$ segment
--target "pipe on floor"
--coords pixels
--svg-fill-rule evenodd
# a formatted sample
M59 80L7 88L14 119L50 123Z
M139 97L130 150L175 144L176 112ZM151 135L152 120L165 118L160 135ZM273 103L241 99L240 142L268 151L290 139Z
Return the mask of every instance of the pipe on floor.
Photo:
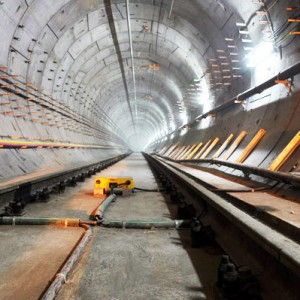
M184 228L190 228L190 221L186 220L156 220L158 221L149 220L104 220L104 213L108 206L116 199L116 195L112 194L103 201L99 206L96 211L95 215L95 219L99 222L98 224L104 227L111 228L120 228L149 229L153 228L168 229L175 228L173 229Z
M66 279L69 273L79 258L90 238L92 233L91 229L88 225L82 224L79 225L84 228L85 228L86 231L81 240L59 273L56 274L55 278L47 290L44 294L41 299L44 300L52 300L55 298L63 284L66 282Z
M104 213L109 205L114 201L116 200L116 196L117 195L113 194L109 196L100 204L95 213L95 218L98 222L99 221L103 220L104 216Z
M190 226L190 221L188 220L160 220L156 221L148 220L113 220L109 221L105 221L101 224L105 227L112 228L116 228L147 229L155 228L164 229L170 229L175 228L173 229L184 228L189 228Z
M134 190L138 191L151 192L158 192L163 191L158 189L160 188L154 189L150 189L142 188L134 187Z
M80 219L71 219L65 218L67 219L59 218L54 218L34 217L13 217L15 216L9 217L7 217L3 216L5 217L0 217L0 225L53 225L69 227L79 227L80 225Z

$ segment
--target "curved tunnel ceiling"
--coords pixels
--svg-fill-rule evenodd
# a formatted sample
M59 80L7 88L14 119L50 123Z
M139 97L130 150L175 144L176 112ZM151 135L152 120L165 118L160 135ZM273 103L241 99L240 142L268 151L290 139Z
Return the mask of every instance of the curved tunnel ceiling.
M128 147L142 148L162 136L185 124L230 96L248 87L250 82L244 69L243 61L246 49L237 23L251 22L256 18L255 12L260 8L255 1L243 1L243 5L238 0L192 0L128 1L129 12L124 1L76 0L46 1L38 0L16 1L10 1L8 12L16 26L13 36L3 42L2 51L7 52L8 70L12 73L20 75L24 82L29 82L61 104L79 113L82 118L103 126L123 139ZM259 36L268 28L259 26L259 22L252 22L251 29L253 43L259 43ZM279 1L264 1L264 9L277 5ZM132 49L130 42L132 37Z

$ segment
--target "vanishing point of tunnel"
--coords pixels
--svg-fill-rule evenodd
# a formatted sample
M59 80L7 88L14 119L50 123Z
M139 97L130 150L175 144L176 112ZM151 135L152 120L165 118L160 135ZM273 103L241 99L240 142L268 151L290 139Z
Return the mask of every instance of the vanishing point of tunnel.
M296 300L300 299L300 74L300 0L0 0L0 300L44 299L111 300L135 299Z

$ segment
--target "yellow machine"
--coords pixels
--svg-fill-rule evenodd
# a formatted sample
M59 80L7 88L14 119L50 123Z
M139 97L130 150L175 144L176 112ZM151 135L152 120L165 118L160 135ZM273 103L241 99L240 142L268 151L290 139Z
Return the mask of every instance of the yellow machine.
M101 178L96 178L94 182L94 195L103 195L109 192L110 189L113 188L132 191L134 188L134 182L132 178L133 177L103 177Z

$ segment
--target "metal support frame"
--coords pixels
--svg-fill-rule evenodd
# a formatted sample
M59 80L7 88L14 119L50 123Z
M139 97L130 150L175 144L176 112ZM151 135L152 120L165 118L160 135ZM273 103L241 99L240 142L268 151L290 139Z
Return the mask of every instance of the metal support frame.
M300 73L300 61L295 64L277 75L267 80L263 83L259 85L249 89L237 95L233 98L225 103L220 105L213 109L205 113L198 116L191 122L183 125L176 129L172 132L167 135L170 135L179 130L187 126L191 127L199 122L199 120L203 119L209 116L214 115L219 112L229 108L230 107L257 94L261 93L265 90L272 87L277 84L278 80L283 81L288 79Z
M215 165L226 166L233 169L240 170L247 174L252 174L278 181L286 183L292 183L299 187L300 181L300 177L292 174L288 174L283 172L273 171L257 167L235 163L228 162L228 161L212 159L204 159L184 160L178 161L162 156L156 154L156 156L161 157L166 160L168 160L176 163L185 164L192 164L194 165L198 163L200 164L202 163Z

